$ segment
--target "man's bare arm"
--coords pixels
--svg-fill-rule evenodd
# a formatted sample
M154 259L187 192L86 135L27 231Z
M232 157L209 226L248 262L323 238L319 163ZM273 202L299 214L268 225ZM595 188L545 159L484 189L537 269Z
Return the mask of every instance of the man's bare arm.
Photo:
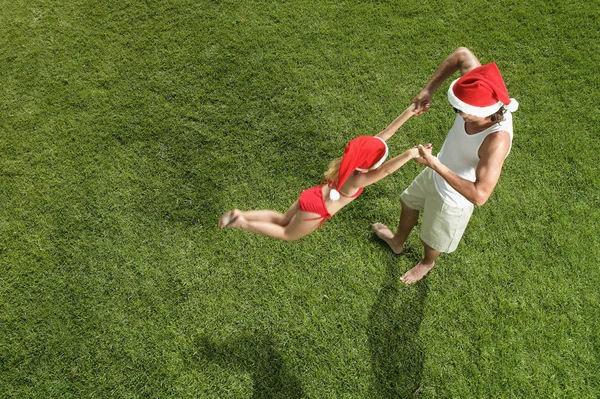
M488 200L498 181L501 173L504 160L510 148L510 135L506 132L500 131L488 136L481 145L479 152L480 160L476 169L476 178L474 183L461 177L456 174L438 160L435 156L428 154L424 151L420 151L421 157L416 159L416 161L432 168L446 180L451 186L468 200L477 206L481 206Z
M471 51L465 47L459 47L452 52L440 65L421 91L412 101L416 108L414 114L419 115L428 110L434 93L441 85L448 78L458 71L463 75L475 68L481 65L479 61Z

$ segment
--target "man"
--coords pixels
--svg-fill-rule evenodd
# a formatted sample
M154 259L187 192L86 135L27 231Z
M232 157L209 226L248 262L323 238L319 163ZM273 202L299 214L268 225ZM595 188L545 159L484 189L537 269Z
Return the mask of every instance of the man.
M377 223L372 226L377 235L389 245L396 254L402 253L408 234L417 223L420 211L423 211L420 237L424 248L424 255L420 262L401 277L401 281L408 284L418 281L428 274L442 252L454 252L461 238L472 213L474 205L481 206L488 200L499 179L504 161L510 150L513 136L512 114L518 107L516 100L509 98L507 90L497 66L493 63L482 66L469 49L460 46L444 60L422 90L413 100L418 116L428 110L434 93L444 81L458 71L462 76L451 83L447 98L457 114L456 118L437 157L426 153L420 146L421 156L417 162L427 166L401 195L401 215L399 225L395 234L385 225Z

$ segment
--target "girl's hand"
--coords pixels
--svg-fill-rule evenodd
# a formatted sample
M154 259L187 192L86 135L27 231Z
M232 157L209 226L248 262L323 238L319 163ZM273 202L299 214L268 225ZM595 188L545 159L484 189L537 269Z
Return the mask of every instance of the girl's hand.
M411 150L411 154L414 158L418 158L422 157L424 153L426 153L431 154L432 150L432 145L433 144L429 143L425 145L418 145L414 147Z
M417 146L417 148L419 148L419 151L422 156L423 151L425 153L431 154L432 150L432 145L433 144L429 143L423 146Z
M408 109L410 110L412 116L414 116L418 115L417 110L418 112L418 107L416 103L414 102L412 102Z
M408 151L410 151L410 155L412 159L416 159L420 157L420 154L418 146L415 146Z

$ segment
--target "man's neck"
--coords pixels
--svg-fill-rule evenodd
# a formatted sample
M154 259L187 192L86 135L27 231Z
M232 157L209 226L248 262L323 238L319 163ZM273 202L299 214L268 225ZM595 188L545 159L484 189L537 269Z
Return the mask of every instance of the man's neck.
M479 133L485 130L494 125L495 122L492 122L490 118L487 118L476 121L469 122L465 121L465 130L467 134L471 135Z

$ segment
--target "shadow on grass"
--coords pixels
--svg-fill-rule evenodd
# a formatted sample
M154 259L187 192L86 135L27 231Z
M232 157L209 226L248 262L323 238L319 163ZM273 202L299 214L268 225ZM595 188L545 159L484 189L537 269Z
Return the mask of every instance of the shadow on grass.
M204 359L215 362L223 367L242 368L252 374L254 391L251 399L299 399L305 397L298 379L289 373L282 358L274 348L271 338L254 335L247 335L226 343L217 344L205 338L200 338L197 343L200 354Z
M424 352L419 342L418 335L423 315L424 304L428 290L426 280L421 281L412 286L403 285L399 279L404 270L400 270L401 262L395 256L388 269L376 302L369 315L369 326L368 337L372 360L372 368L374 376L374 384L375 398L411 398L418 392L421 382L424 357Z
M401 255L398 255L398 259L400 259L399 257L407 258L411 259L416 258L415 265L422 256L422 252L423 248L419 242L412 245L411 246L410 237L405 246L404 250ZM390 246L384 241L378 237L376 233L372 231L368 241L380 247L382 251L387 252L391 252ZM420 233L416 227L411 234Z

